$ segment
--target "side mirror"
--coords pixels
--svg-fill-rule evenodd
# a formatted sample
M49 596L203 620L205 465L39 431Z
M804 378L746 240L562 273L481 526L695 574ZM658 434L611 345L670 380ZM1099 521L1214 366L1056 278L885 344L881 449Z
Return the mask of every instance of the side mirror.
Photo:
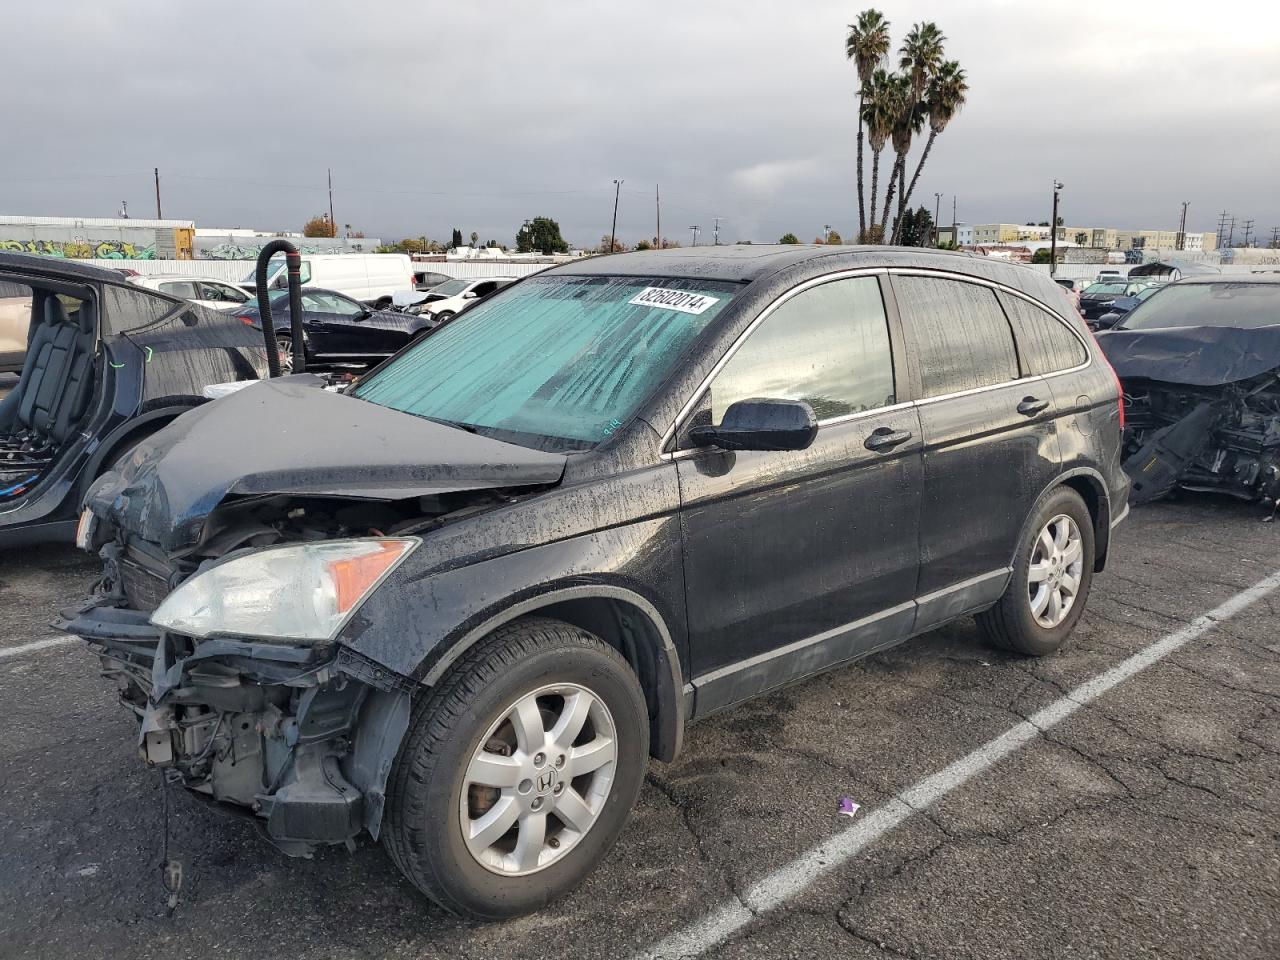
M727 409L720 426L697 426L689 432L690 439L696 446L713 446L726 450L782 451L803 450L811 445L817 433L817 418L809 404L801 401L755 398L736 402Z
M477 297L477 293L474 291L468 291L462 295L462 299L466 300L469 299L474 299Z

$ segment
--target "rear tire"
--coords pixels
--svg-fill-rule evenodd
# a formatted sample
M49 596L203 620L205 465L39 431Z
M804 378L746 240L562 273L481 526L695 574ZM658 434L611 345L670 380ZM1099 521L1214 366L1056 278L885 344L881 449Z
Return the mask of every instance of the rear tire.
M1030 656L1044 656L1057 650L1071 633L1085 608L1091 585L1095 555L1093 519L1079 493L1062 485L1047 492L1037 501L1024 528L1008 586L996 605L975 618L990 642L999 647Z
M642 786L648 751L648 717L645 699L633 670L616 650L583 630L553 619L529 618L506 624L466 653L441 681L417 701L390 780L382 840L395 864L418 889L449 911L480 919L499 919L531 912L568 893L594 869L617 838Z

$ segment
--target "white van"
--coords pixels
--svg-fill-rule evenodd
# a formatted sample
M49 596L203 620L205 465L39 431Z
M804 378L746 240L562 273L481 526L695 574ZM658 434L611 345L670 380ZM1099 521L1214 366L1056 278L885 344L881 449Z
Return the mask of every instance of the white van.
M413 267L408 254L357 254L307 255L303 254L301 268L301 281L303 285L333 290L380 309L390 306L393 292L415 289ZM268 270L268 288L285 290L287 283L284 254L271 259ZM256 265L242 284L252 290L256 290Z

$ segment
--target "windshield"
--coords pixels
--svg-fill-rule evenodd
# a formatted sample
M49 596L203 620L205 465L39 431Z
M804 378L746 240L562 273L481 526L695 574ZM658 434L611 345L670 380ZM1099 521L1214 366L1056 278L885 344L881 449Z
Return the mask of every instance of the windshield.
M270 286L280 272L285 268L284 254L277 254L272 256L267 265L267 285ZM256 264L249 272L241 282L253 286L257 284Z
M1128 315L1120 328L1127 330L1201 326L1251 328L1280 324L1280 284L1242 281L1221 283L1174 284L1161 288L1158 296L1150 296Z
M415 415L473 428L486 435L522 445L555 450L589 449L622 427L667 376L696 337L725 309L740 285L719 281L660 278L547 276L528 279L466 311L363 380L352 392L357 398Z
M1084 291L1083 296L1088 297L1092 297L1108 295L1124 295L1127 286L1123 283L1093 283Z
M434 295L441 295L445 297L450 297L458 295L464 292L474 281L466 279L452 279L433 287L430 292Z

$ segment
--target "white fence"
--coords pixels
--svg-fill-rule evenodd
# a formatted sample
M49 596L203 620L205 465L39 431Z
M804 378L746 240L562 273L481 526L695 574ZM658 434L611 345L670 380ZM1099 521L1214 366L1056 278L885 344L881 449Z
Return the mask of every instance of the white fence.
M255 269L255 261L229 260L102 260L75 261L105 268L130 268L145 276L164 274L201 277L236 282L246 281ZM481 260L420 263L415 263L415 269L443 274L453 278L522 277L546 269L555 264L541 263L494 263Z

